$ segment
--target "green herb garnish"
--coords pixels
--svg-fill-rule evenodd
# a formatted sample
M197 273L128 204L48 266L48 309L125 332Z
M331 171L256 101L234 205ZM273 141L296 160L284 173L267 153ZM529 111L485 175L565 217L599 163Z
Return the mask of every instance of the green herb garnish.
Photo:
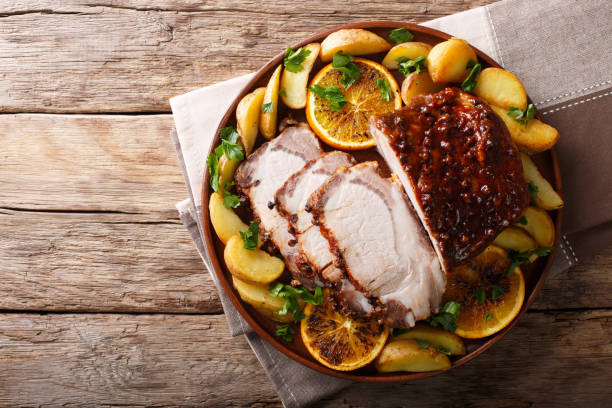
M389 40L397 44L408 42L413 40L414 36L410 31L405 28L392 29L389 35Z
M427 341L418 339L414 339L417 343L420 349L421 348L425 349L428 348L430 345L431 344Z
M286 96L286 91L284 87L282 88L280 88L279 91L279 95L282 96Z
M332 67L342 72L343 74L340 80L340 82L346 90L361 76L361 74L356 64L353 63L354 58L353 56L344 54L342 49L334 54L333 58Z
M396 60L398 64L398 69L405 77L409 75L413 72L417 73L417 74L426 69L426 56L421 56L414 59L410 59L406 57L401 57Z
M221 142L207 158L206 163L208 167L210 176L210 183L211 187L215 192L219 192L219 159L224 155L231 160L240 161L244 159L244 152L242 146L238 144L239 134L233 126L226 126L219 131Z
M451 354L450 350L449 350L444 347L440 345L434 345L436 346L432 346L440 352L447 355L448 356L452 355Z
M293 335L295 332L293 328L288 324L278 324L276 330L276 335L284 340L290 343L293 339Z
M264 113L272 113L273 111L273 102L270 102L262 104L261 108L261 112Z
M538 207L537 200L537 196L539 189L532 181L527 182L530 198L530 202L532 206Z
M207 156L206 163L208 167L210 176L210 184L212 189L217 193L219 189L219 159L214 151Z
M518 266L531 263L531 257L536 254L538 257L543 256L550 254L552 248L548 247L542 247L531 251L521 252L515 250L509 249L507 255L511 262L511 263L507 271L507 276L509 276L514 270Z
M431 326L435 327L442 326L446 330L452 333L456 332L457 326L457 319L460 313L460 304L453 301L449 301L445 303L442 309L442 312L436 315L430 317L426 320Z
M485 323L490 319L494 317L492 313L486 313L484 316L484 321Z
M484 287L478 286L476 289L475 295L478 302L478 303L483 304L485 301L485 292L483 288Z
M284 302L283 309L276 314L281 315L285 315L288 313L292 313L293 319L296 323L305 317L298 302L300 297L304 302L319 306L323 300L322 287L316 287L315 290L314 295L305 288L303 287L294 287L278 282L270 286L269 293L273 296L280 296L284 298Z
M295 51L290 47L288 47L284 56L283 62L286 70L293 73L301 72L304 68L302 64L308 55L310 55L311 51L303 48L299 48L299 49Z
M523 216L516 221L515 220L515 224L526 225L528 224L528 221L525 216Z
M471 70L469 74L466 79L462 82L461 87L465 92L470 92L474 90L476 83L477 77L481 71L482 65L473 60L470 60L466 66L466 70Z
M405 329L400 329L391 327L390 330L390 335L394 337L395 337L407 332L409 330Z
M392 91L388 82L386 79L376 79L376 84L381 94L381 99L384 101L390 101L392 97Z
M227 208L235 208L239 206L240 204L240 198L237 194L236 196L227 190L233 186L236 183L232 182L230 183L225 183L223 187L223 205Z
M522 110L519 108L511 106L507 114L520 124L527 126L528 122L535 117L536 113L535 108L533 104L528 104L524 110Z
M316 84L312 87L307 88L308 90L313 92L318 98L324 99L330 102L330 108L335 111L339 112L342 108L347 103L347 99L338 86L332 85L326 86L325 88L320 85Z
M243 247L248 250L253 250L257 248L259 235L259 222L253 221L249 226L245 232L240 231L240 235L243 240Z
M504 288L502 286L495 284L494 284L492 289L491 298L493 300L495 300L504 296L505 292Z

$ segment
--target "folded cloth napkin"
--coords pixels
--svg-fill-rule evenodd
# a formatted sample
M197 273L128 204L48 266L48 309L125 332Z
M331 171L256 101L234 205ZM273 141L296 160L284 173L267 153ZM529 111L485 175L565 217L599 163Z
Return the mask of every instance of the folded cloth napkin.
M612 151L612 140L608 136L612 128L609 118L612 113L612 55L607 44L612 35L612 4L607 0L542 0L535 2L528 0L507 0L427 22L423 25L438 29L466 40L489 55L520 78L544 120L556 127L561 136L556 148L560 158L564 185L565 215L562 237L551 274L561 273L612 242L612 184L608 183L606 171ZM346 386L349 382L324 375L302 366L288 358L257 336L237 312L219 285L202 240L201 211L201 188L207 153L219 121L235 97L249 81L252 73L170 99L176 130L171 133L190 197L177 204L177 209L217 287L232 335L244 334L277 390L285 407L302 407L331 394Z

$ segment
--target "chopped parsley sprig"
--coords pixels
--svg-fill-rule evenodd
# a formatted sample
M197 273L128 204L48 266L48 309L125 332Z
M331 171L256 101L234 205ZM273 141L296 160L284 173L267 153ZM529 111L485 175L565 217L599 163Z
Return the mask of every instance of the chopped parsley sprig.
M296 323L303 319L305 316L302 311L299 302L300 297L304 302L313 304L314 305L320 305L323 300L323 295L321 287L316 287L314 294L313 294L303 287L295 287L278 282L270 286L269 293L273 296L279 296L284 298L284 303L283 308L276 314L283 316L288 313L292 313L293 319Z
M537 196L539 189L532 181L527 182L530 198L530 204L533 206L538 207L537 200Z
M452 301L447 301L444 305L440 314L435 315L428 318L427 321L431 326L435 327L442 326L446 330L452 333L456 332L457 326L457 319L460 313L460 304L456 302Z
M253 221L249 226L245 232L240 231L240 235L243 240L243 247L248 250L254 250L257 248L259 236L259 222Z
M391 101L392 97L392 91L389 84L387 80L382 78L378 78L380 79L376 79L376 84L381 94L381 99L384 101Z
M263 103L261 107L261 113L272 113L273 111L273 102L269 102L267 103Z
M477 77L482 69L482 65L471 59L466 66L466 70L470 70L470 72L466 79L462 82L461 87L465 92L471 92L475 89Z
M210 176L210 184L212 189L216 192L225 193L227 186L219 186L219 161L222 156L224 156L229 160L239 161L244 160L244 151L241 145L237 143L239 138L239 134L233 126L226 126L220 130L219 134L221 139L221 142L207 158L206 163L208 167ZM230 203L235 205L236 201L233 197L226 201L224 198L224 204L227 208ZM220 191L222 187L224 191ZM238 200L238 206L240 201Z
M340 82L345 89L348 89L351 85L355 83L356 79L360 78L361 74L356 64L352 62L355 58L353 56L344 54L342 50L340 50L333 55L332 67L342 72L343 73Z
M405 28L398 28L391 30L391 31L389 35L389 40L397 44L401 44L402 43L411 41L414 39L414 35L408 30Z
M335 111L339 112L342 108L348 101L346 97L342 92L338 86L334 85L329 85L323 88L320 84L316 84L312 87L308 87L307 89L312 92L318 97L322 99L326 100L330 102L330 108Z
M284 66L287 71L294 73L300 72L304 70L302 64L309 55L310 55L311 51L303 48L298 48L300 49L294 51L289 45L286 51L283 61Z
M293 339L293 335L295 334L295 330L288 324L279 324L276 328L276 335L284 340L290 343Z
M233 182L228 183L224 183L223 190L223 205L227 208L235 208L239 206L240 204L240 197L237 195L233 194L229 191L228 191L233 185L234 187L235 182L231 181Z
M528 104L524 110L513 106L511 106L507 114L509 116L513 118L517 122L525 126L529 123L529 121L535 117L536 113L535 108L533 104Z
M399 70L405 77L409 75L413 72L419 74L421 71L426 70L426 56L421 56L414 59L410 59L404 56L397 58L398 68Z
M535 255L539 257L549 255L552 249L551 247L541 247L543 248L538 248L531 251L520 252L515 250L509 249L507 255L509 259L510 259L511 263L507 271L507 277L514 271L516 267L523 265L528 264L532 262L531 258Z

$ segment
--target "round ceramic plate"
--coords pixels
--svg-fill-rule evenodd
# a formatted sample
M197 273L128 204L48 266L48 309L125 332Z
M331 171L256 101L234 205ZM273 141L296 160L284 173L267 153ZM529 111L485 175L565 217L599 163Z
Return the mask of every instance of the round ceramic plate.
M322 365L312 358L302 342L297 328L293 342L287 343L275 336L276 323L259 314L249 305L243 302L232 286L230 274L223 261L223 245L215 234L210 221L207 203L212 192L209 186L208 171L204 171L203 191L202 222L206 247L216 274L223 288L238 311L258 334L284 354L306 366L323 373L354 381L371 382L401 382L434 375L441 373L440 371L423 373L378 373L371 364L358 370L350 372L341 372L332 370ZM538 259L535 263L521 268L524 274L526 287L525 301L519 314L510 325L494 335L483 339L465 341L468 354L452 360L452 369L464 364L479 355L503 337L530 306L545 280L555 254L554 250L549 256ZM375 21L355 23L332 28L318 33L296 44L291 44L292 48L296 49L309 43L322 41L328 34L343 28L362 28L375 32L386 39L391 29L405 27L415 35L414 41L420 41L434 45L451 37L443 32L413 24L389 21ZM219 142L218 130L227 125L235 125L235 109L242 97L256 88L266 85L274 69L281 63L287 44L278 44L283 51L263 66L237 97L222 119L212 146L217 146ZM557 157L553 149L533 157L543 174L560 193L561 181ZM350 152L358 161L377 160L383 170L388 171L387 166L374 148L362 151ZM303 111L293 111L279 104L279 120L290 114L298 120L304 117ZM500 67L488 56L475 48L480 64L484 67ZM561 224L561 210L550 212L556 226L555 249L558 241ZM318 59L311 73L316 73L324 64ZM382 61L383 54L364 56L377 61ZM401 85L400 73L394 72ZM264 142L260 136L256 147ZM325 150L334 150L329 148L323 144Z

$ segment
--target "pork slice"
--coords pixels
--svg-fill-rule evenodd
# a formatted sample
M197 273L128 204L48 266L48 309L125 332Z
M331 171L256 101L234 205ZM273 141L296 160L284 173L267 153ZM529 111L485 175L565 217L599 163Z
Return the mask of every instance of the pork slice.
M365 162L349 168L339 168L309 199L308 203L315 221L319 226L323 235L328 241L337 265L343 269L351 284L366 297L375 300L379 307L374 312L388 324L394 327L409 327L438 310L446 283L445 276L432 245L399 181L395 177L385 178L381 176L376 162Z
M308 162L318 157L323 153L316 137L309 129L299 126L285 128L275 139L264 144L249 156L247 160L240 164L235 175L235 181L240 191L249 197L254 215L260 222L260 229L269 236L271 240L277 247L284 258L287 267L293 276L300 276L300 270L297 265L299 261L299 253L297 247L293 245L294 237L289 231L289 224L285 217L281 216L275 208L275 193L292 175L298 171Z
M398 175L412 203L428 232L435 249L446 271L480 252L504 229L521 216L529 201L519 154L511 139L505 124L483 100L455 88L447 88L435 94L414 97L409 105L392 113L370 117L370 132L373 136L378 150L392 171Z
M355 161L349 154L338 151L334 151L325 154L309 162L300 170L291 176L276 193L276 207L278 212L286 218L297 241L297 247L302 257L299 265L304 275L318 283L322 283L322 280L330 280L340 276L340 272L333 270L333 257L330 251L328 241L321 235L318 226L312 224L312 215L306 210L306 203L311 194L318 188L340 167L354 165Z

